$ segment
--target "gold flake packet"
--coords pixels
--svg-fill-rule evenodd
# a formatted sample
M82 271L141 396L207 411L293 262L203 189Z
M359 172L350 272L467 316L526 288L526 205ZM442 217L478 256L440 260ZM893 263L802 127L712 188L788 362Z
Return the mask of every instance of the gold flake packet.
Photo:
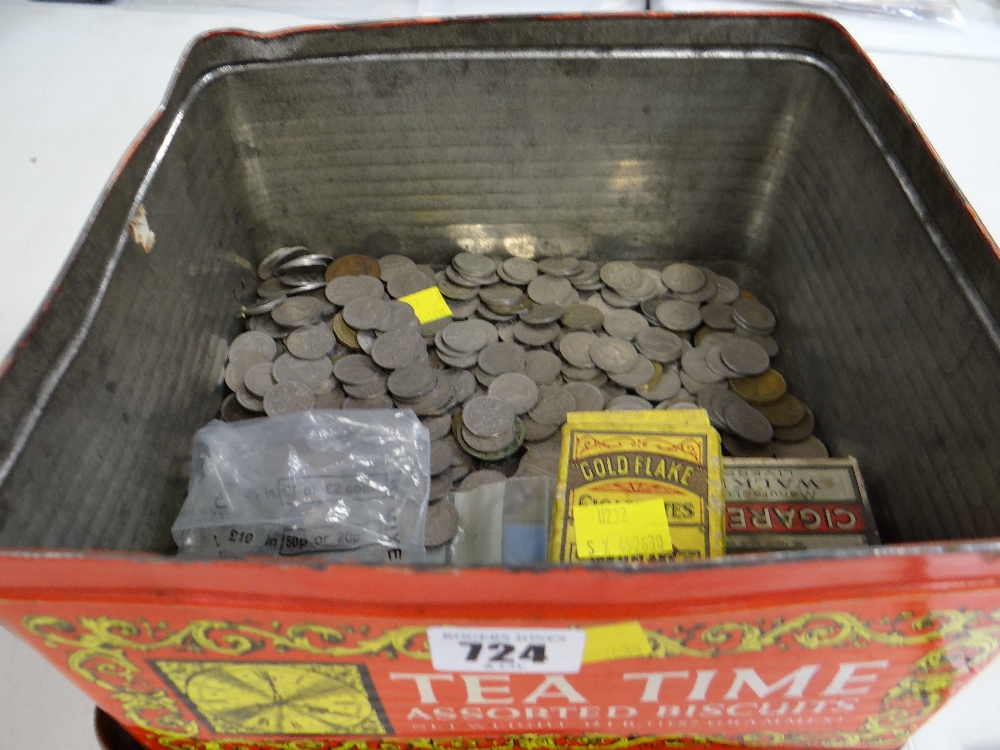
M611 412L571 412L563 429L562 447L549 546L549 561L572 563L595 561L657 562L697 560L725 554L725 510L722 485L721 440L702 409ZM600 511L575 512L582 506L601 506Z

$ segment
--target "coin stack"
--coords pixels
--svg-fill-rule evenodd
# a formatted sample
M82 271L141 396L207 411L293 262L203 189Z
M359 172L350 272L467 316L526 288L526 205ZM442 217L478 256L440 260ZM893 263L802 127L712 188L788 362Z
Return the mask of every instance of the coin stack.
M823 456L828 452L814 434L814 413L790 392L771 362L779 354L774 313L731 279L700 266L679 262L662 267L617 260L601 264L569 257L493 259L476 253L459 253L444 269L421 265L402 255L328 257L298 246L274 251L259 264L258 300L242 309L248 330L232 341L224 379L233 392L223 401L222 416L227 421L306 408L410 408L425 422L432 439L432 500L438 500L482 472L512 471L508 458L524 450L520 465L529 475L544 469L554 476L562 423L570 411L704 408L722 435L726 452L741 456ZM436 286L448 302L452 316L421 325L412 307L399 298Z

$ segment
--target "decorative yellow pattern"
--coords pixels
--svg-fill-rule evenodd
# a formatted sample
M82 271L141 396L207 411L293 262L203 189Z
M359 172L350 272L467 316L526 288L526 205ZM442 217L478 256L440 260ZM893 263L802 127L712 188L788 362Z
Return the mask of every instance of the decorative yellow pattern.
M387 733L386 723L374 707L378 697L369 694L359 666L338 664L154 661L154 665L190 703L193 708L215 732L221 734L260 735L381 735Z
M686 437L680 438L653 434L649 435L622 433L598 433L590 430L575 434L572 458L581 459L596 455L602 455L612 452L645 452L672 457L699 465L704 464L704 440L697 437Z

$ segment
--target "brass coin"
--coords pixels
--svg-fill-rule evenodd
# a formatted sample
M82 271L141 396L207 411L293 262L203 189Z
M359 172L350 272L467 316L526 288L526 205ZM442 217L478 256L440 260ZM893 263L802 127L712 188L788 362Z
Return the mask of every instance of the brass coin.
M813 412L806 406L804 406L805 415L801 421L790 427L774 428L774 438L779 441L790 442L797 442L805 440L811 435L815 428L815 418Z
M356 332L347 325L343 318L343 312L341 311L336 314L331 323L330 326L335 336L340 344L352 350L360 350L360 346Z
M785 394L787 386L783 377L774 368L770 368L760 375L730 379L730 383L732 390L749 403L755 405L767 404L776 401Z
M698 329L694 334L693 341L695 346L699 346L706 337L716 332L716 330L706 325Z
M806 409L802 402L793 395L787 393L773 402L761 405L757 408L774 427L783 428L793 427L806 418Z
M380 279L381 270L378 262L369 256L358 254L350 254L339 257L330 264L326 270L325 277L327 282L342 276L369 276Z

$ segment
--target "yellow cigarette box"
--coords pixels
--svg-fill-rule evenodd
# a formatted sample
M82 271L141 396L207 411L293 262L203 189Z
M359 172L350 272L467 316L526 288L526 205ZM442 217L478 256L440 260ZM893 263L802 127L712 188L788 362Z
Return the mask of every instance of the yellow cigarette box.
M649 563L677 560L695 560L724 555L725 531L720 438L702 409L635 412L571 412L563 429L562 449L548 556L554 562L620 561Z

